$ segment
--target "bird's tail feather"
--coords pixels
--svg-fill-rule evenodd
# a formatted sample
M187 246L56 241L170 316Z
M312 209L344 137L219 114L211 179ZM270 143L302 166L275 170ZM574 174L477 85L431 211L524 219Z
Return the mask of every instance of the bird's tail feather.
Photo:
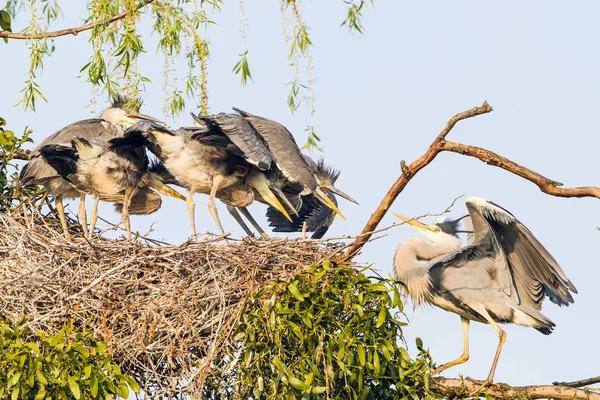
M520 325L529 326L533 327L537 330L546 335L548 335L552 333L554 327L556 326L555 323L545 316L540 312L530 307L520 305L514 308L515 315L514 316L514 322Z

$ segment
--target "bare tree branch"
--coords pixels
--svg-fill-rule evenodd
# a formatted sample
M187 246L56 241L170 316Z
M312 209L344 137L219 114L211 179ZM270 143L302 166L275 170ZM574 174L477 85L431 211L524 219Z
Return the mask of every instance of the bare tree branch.
M566 386L524 386L518 387L500 383L495 383L484 390L487 394L495 399L506 400L535 399L577 399L600 400L600 393ZM451 398L476 397L470 395L474 392L478 390L480 385L469 380L457 379L437 378L432 381L431 390L436 393Z
M337 262L346 262L356 256L371 236L370 232L375 231L377 227L397 197L416 173L433 161L440 152L448 151L476 158L490 165L496 166L532 182L536 184L542 192L559 197L591 197L600 198L600 187L587 187L561 188L562 184L543 176L504 157L485 149L446 140L446 137L458 121L493 111L492 107L485 101L481 107L476 107L470 110L459 113L452 117L441 132L427 150L423 156L407 166L405 162L401 161L402 174L392 186L363 229L362 233L358 236L345 253L338 258Z
M55 31L36 34L28 34L14 33L3 31L0 32L0 38L17 39L36 39L51 38L69 35L75 35L75 36L81 32L89 30L99 25L106 25L123 18L149 4L155 0L145 0L134 10L127 10L115 15L107 20L88 24L77 27Z
M598 377L594 377L586 379L570 382L553 382L554 385L572 387L580 387L587 386L595 384L600 383L600 376L596 376Z
M481 107L474 107L473 109L456 114L450 119L444 128L434 141L425 154L408 166L403 164L403 173L392 186L363 229L362 233L341 257L340 261L347 261L353 258L368 241L371 235L367 232L374 232L381 221L397 197L416 173L430 163L437 155L440 151L440 145L444 141L446 136L458 121L493 111L492 107L485 101Z

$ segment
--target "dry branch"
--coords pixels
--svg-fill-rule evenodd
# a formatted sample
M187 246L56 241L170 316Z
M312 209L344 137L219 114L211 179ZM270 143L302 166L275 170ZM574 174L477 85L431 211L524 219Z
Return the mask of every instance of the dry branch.
M363 229L361 233L342 256L337 261L342 262L350 260L357 255L371 236L371 232L375 231L377 227L397 197L416 174L433 161L438 154L444 151L448 151L476 158L490 165L496 166L532 182L536 184L542 192L559 197L591 197L600 198L600 188L590 187L563 188L561 183L554 181L491 151L476 147L446 140L446 136L459 121L493 111L492 107L486 101L481 106L454 115L422 156L408 166L402 159L401 164L402 173L390 189Z
M600 400L600 394L592 391L564 386L554 386L550 385L544 386L512 386L502 383L495 383L486 389L486 393L495 399L504 400L539 399L577 399ZM458 379L436 378L431 386L431 390L441 395L451 398L457 398L472 397L471 394L479 389L480 385L468 380Z
M596 376L596 377L569 382L553 382L554 385L572 387L580 387L592 385L599 383L600 383L600 376Z
M37 39L52 38L69 35L73 35L75 36L81 32L89 30L99 25L107 25L123 18L153 2L155 0L145 0L134 10L127 10L115 15L107 20L92 23L72 28L55 31L36 34L25 34L0 31L0 38L17 39Z

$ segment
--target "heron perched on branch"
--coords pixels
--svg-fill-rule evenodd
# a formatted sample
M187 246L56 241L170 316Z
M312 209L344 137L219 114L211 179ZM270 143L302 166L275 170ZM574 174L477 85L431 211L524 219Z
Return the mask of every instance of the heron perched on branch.
M146 152L147 139L142 134L155 126L153 121L140 121L126 130L123 135L106 141L97 139L92 140L76 137L72 139L72 147L52 144L40 148L40 154L51 167L80 193L82 193L79 210L84 232L88 236L86 220L85 201L85 193L97 196L93 209L89 237L93 232L98 214L97 210L99 201L104 200L123 204L120 208L128 237L132 238L129 217L131 204L133 204L133 212L137 214L148 214L157 210L161 203L160 197L152 188L164 194L185 200L185 197L164 184L161 175L148 170L149 162Z
M194 135L201 143L218 148L224 149L234 156L243 157L252 167L247 179L254 188L252 181L259 177L266 177L270 188L288 208L289 212L298 215L299 204L290 202L289 197L283 191L284 187L293 186L299 195L311 195L344 218L337 206L327 195L317 180L314 172L307 162L290 132L282 125L274 121L259 117L238 109L234 108L237 113L222 113L214 115L200 116L192 115L197 125L206 128L205 132ZM237 207L258 231L261 235L266 236L265 232L256 222L249 212L246 207ZM248 235L252 234L239 215L236 209L232 207L227 208ZM255 192L255 199L260 202L269 203L260 192ZM287 212L277 208L288 221L292 222Z
M146 135L149 141L149 148L164 164L167 169L180 184L188 189L187 204L193 235L196 236L194 193L203 193L209 195L208 207L220 232L224 233L215 204L215 199L219 198L231 207L245 207L253 202L255 191L271 205L286 213L280 202L272 192L267 177L255 165L263 166L262 159L267 156L243 151L234 145L223 147L204 144L201 139L211 132L212 127L202 122L200 127L181 128L173 132L163 127L152 129Z
M303 196L292 187L285 187L283 190L289 201L296 204L297 214L293 216L291 222L284 218L280 212L271 207L267 211L266 215L274 232L299 232L303 230L303 226L306 225L306 232L313 232L312 239L319 239L323 237L333 222L335 216L335 212L318 201L311 195L307 195ZM326 165L323 159L319 159L318 163L308 156L304 155L305 160L313 172L316 179L319 185L327 194L333 203L337 205L336 195L341 197L358 205L356 201L336 187L335 184L340 175L339 171Z
M547 336L556 325L541 313L542 304L545 298L560 306L574 303L570 292L577 293L576 289L556 261L530 231L508 211L485 199L472 197L464 200L469 214L457 220L449 220L428 225L401 215L395 215L421 232L431 243L419 238L409 239L399 245L394 257L394 267L396 276L405 283L416 307L425 302L459 315L462 322L464 341L463 354L457 359L442 365L435 370L435 374L466 361L469 357L468 336L470 321L489 323L499 334L499 342L488 378L482 383L482 387L492 382L498 360L507 335L498 323L511 323L536 329ZM463 247L457 234L459 220L469 216L472 227L467 245Z
M47 163L40 153L40 149L44 146L51 144L70 146L72 140L76 137L87 140L109 140L123 135L121 127L127 128L141 120L156 120L151 117L140 113L141 101L118 96L112 100L111 106L102 113L99 118L83 120L73 123L56 132L41 142L31 153L30 160L21 171L20 177L22 185L43 185L47 193L55 196L55 202L65 236L70 237L64 212L63 199L80 197L84 201L85 194L81 193L62 177Z

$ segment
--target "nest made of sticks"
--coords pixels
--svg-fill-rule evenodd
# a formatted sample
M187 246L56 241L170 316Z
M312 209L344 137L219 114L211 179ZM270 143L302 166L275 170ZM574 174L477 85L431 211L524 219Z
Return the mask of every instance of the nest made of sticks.
M80 237L71 242L65 240L55 224L48 224L48 219L18 216L0 213L0 311L14 321L26 316L30 329L57 333L71 317L77 325L92 330L96 339L106 341L116 363L127 373L136 377L147 391L164 396L176 387L180 393L183 383L198 393L219 347L227 344L248 296L276 279L284 279L339 250L341 245L315 241L278 239L266 240L247 239L231 244L208 239L203 242L178 245L150 246L139 242L112 240L99 238L87 241Z

